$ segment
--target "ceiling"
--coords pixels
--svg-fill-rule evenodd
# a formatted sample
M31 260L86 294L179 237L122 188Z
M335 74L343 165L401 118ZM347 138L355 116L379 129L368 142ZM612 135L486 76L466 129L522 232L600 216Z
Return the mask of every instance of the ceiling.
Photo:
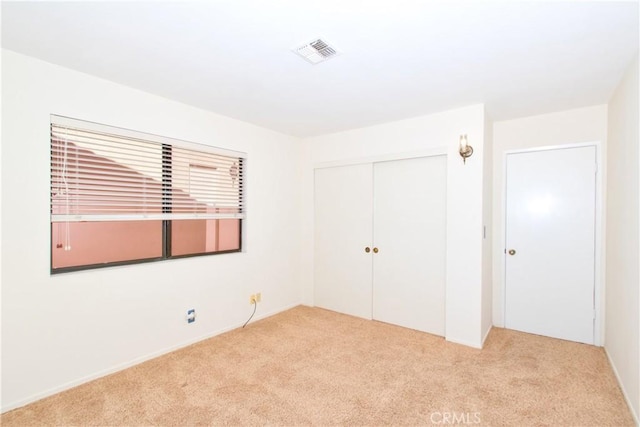
M499 120L606 103L638 50L638 2L483 1L337 0L230 0L202 2L2 2L2 46L11 50L287 134L303 137L318 135L431 113L483 102L491 119ZM290 51L318 37L324 38L340 51L340 55L313 66Z

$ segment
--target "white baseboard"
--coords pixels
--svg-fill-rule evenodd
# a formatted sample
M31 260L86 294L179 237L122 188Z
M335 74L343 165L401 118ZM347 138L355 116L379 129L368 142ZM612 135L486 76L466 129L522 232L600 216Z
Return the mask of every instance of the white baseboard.
M636 413L629 397L625 389L623 382L622 382L616 367L605 346L604 350L607 357L614 373L626 402L637 426L640 426L640 421L639 414Z
M481 348L483 348L486 341L490 333L493 328L493 326L490 326L486 332L482 340Z
M93 380L109 375L177 350L243 326L244 322L224 328L200 336L181 343L134 359L97 372L46 390L3 406L0 412L3 413L26 405ZM300 303L295 303L257 316L252 320L254 321L269 317L300 305Z
M474 343L468 341L455 339L456 338L445 337L446 341L474 348L478 349L482 349L482 344Z

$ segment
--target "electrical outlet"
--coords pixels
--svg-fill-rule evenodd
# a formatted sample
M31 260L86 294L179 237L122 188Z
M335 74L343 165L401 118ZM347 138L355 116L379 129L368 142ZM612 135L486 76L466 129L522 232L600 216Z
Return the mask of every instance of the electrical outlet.
M257 293L256 296L256 302L261 302L261 293Z
M251 294L249 300L250 304L254 304L256 301L256 296L255 294Z
M187 311L187 314L186 319L188 323L192 323L195 322L196 318L196 316L195 309L191 309Z

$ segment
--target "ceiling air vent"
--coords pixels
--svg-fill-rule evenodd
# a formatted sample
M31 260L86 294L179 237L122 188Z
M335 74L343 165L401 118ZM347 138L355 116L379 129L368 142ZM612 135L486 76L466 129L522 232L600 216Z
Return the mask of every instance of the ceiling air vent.
M312 64L316 64L338 55L338 51L323 40L318 38L316 40L294 49L294 52Z

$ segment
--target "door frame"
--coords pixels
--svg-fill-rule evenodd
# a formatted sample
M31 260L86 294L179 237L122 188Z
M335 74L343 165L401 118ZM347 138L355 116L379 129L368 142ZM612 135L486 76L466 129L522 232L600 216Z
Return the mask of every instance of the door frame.
M507 213L506 209L507 187L507 156L513 154L570 149L586 147L595 147L596 151L595 225L594 282L594 346L604 346L604 300L603 277L604 273L603 256L604 247L603 232L603 218L604 214L603 195L604 180L602 146L600 141L545 146L505 151L503 155L503 183L501 204L502 216L502 236L501 241L502 247L495 253L500 255L501 279L501 293L503 325L506 320L506 263Z
M357 157L331 161L318 162L313 164L313 170L334 167L346 166L365 163L374 163L425 157L429 157L443 155L447 156L448 152L446 147L439 147L430 149L415 151L395 153L383 154L375 156Z

